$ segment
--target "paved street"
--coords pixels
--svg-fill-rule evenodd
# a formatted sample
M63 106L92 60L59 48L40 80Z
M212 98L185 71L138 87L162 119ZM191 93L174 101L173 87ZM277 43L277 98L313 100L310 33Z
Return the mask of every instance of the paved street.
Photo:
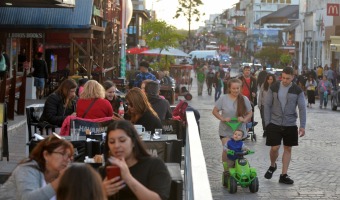
M340 111L331 111L330 107L323 109L318 108L318 99L313 108L307 108L307 119L306 136L299 140L300 145L292 149L292 158L288 173L295 182L293 185L286 185L278 183L282 165L280 155L277 163L278 169L274 174L272 179L268 180L264 178L264 174L268 168L270 163L269 158L269 147L265 146L265 141L262 137L262 126L260 122L255 129L258 139L256 143L246 139L245 143L249 148L255 150L255 154L249 155L247 157L251 165L257 169L260 187L258 193L250 193L248 188L244 188L238 187L237 194L229 194L226 188L221 185L221 176L223 169L221 161L221 145L218 134L218 120L211 114L214 102L213 96L208 96L205 85L203 96L197 97L197 89L196 80L194 80L192 89L193 99L189 104L198 109L201 115L200 123L202 143L210 182L213 196L215 200L224 199L336 199L340 198L340 156L339 158L340 148L339 144L340 138L340 125L339 121ZM259 110L256 106L255 111L255 121L261 121Z
M195 77L191 91L193 98L188 104L199 110L201 117L200 122L202 143L206 160L207 168L213 196L215 200L224 199L336 199L340 198L340 174L338 169L340 169L340 147L338 144L340 140L340 125L339 121L340 111L331 111L330 106L326 109L321 109L317 108L318 103L311 109L307 109L307 119L306 136L300 139L300 146L293 148L293 153L290 168L288 173L295 182L293 185L284 185L278 183L279 176L281 169L281 157L279 157L278 163L278 169L274 174L272 180L267 180L263 177L265 172L269 166L269 147L265 147L265 141L262 137L262 128L260 123L255 128L258 138L258 142L245 141L246 145L251 149L255 150L255 154L247 156L251 165L257 169L260 185L259 192L254 194L249 192L248 188L243 189L239 187L236 194L229 194L227 190L221 185L221 175L223 170L221 160L221 146L218 134L218 121L211 113L214 103L213 96L208 96L205 85L203 96L197 97L197 87ZM25 125L20 123L25 117L20 115L15 121L10 121L11 130L9 130L10 150L10 162L0 161L0 172L4 173L12 171L16 165L25 155ZM255 107L255 120L260 122L259 109ZM27 105L38 102L28 101ZM185 99L181 95L180 99ZM15 127L19 128L14 131Z

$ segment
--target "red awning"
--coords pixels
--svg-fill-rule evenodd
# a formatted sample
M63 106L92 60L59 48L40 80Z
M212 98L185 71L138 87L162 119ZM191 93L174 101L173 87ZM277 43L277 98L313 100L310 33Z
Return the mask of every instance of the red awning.
M247 28L242 26L237 26L232 28L237 31L241 31L246 32L247 30Z
M148 50L148 48L146 47L138 48L140 47L134 47L129 49L128 49L125 51L129 54L139 54L144 51Z

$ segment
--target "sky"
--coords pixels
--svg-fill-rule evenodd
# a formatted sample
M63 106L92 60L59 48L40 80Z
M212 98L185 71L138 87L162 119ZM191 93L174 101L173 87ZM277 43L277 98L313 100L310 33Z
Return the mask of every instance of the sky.
M157 13L157 17L159 20L163 20L169 24L174 26L178 29L183 29L188 30L189 26L187 21L185 17L181 16L177 19L173 19L174 15L175 16L178 5L179 5L177 0L146 0L146 8L149 10L154 9ZM233 7L234 4L239 2L239 0L202 0L204 5L199 7L199 11L202 13L204 12L206 16L201 16L200 22L195 22L195 21L191 23L191 30L198 29L199 26L204 26L204 21L209 19L210 14L221 14L225 10L229 8Z

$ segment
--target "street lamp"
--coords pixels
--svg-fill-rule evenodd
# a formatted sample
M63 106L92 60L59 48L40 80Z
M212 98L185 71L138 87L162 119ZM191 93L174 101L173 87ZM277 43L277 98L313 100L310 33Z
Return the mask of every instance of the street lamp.
M311 41L312 38L308 36L304 38L306 39L305 40L307 44L307 67L309 70L310 66L309 51L309 45Z

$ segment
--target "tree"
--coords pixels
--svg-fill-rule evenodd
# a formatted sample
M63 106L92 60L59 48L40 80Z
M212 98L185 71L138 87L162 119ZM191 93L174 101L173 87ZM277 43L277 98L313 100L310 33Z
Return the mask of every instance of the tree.
M159 48L161 53L162 50L167 49L170 47L175 47L179 46L179 40L183 40L184 36L182 34L178 33L176 28L172 25L168 25L165 21L159 20L155 20L153 21L149 21L145 23L142 27L142 29L144 33L144 38L148 47L153 49L154 48ZM155 69L168 68L172 59L171 58L167 59L167 57L164 62L160 58L160 54L157 58L158 62L152 65L152 68ZM162 66L163 67L158 67L158 66Z
M275 45L271 46L267 46L262 48L261 51L255 54L255 58L257 58L261 60L261 63L267 64L271 64L273 66L278 66L280 62L280 57L283 52L280 50L278 45Z
M200 12L197 8L202 5L203 5L203 2L200 0L178 0L180 7L177 8L176 15L175 14L174 18L179 18L182 14L187 19L189 27L188 36L189 41L190 43L190 39L191 23L193 19L196 21L196 22L200 20L201 13ZM206 13L202 13L203 17L205 14Z
M282 63L283 67L287 66L291 61L292 60L290 55L288 54L282 54L280 57L280 62Z
M160 20L156 20L154 21L149 21L145 23L142 27L142 29L144 33L145 40L149 48L160 48L161 50L165 49L169 47L176 47L179 45L178 41L184 38L181 34L177 33L177 29L173 26L172 25L168 25L165 21Z

